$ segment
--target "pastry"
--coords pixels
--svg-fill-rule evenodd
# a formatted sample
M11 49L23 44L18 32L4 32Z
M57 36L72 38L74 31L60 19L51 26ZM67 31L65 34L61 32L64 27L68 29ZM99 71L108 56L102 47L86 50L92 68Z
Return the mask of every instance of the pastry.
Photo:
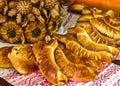
M89 50L96 51L105 51L111 53L116 56L117 54L118 56L118 52L119 52L117 48L111 46L105 45L107 44L102 44L94 42L90 37L85 30L85 28L78 27L74 27L74 29L68 29L68 33L71 33L76 34L78 42L84 47Z
M86 31L89 35L92 40L98 43L110 45L108 46L114 46L115 47L116 46L116 42L117 40L113 38L111 38L100 33L96 28L92 27L87 27L89 28L85 28Z
M35 59L36 60L32 51L32 47L30 45L26 44L20 44L22 45L17 45L13 47L11 52L9 53L8 58L9 58L11 63L16 70L20 73L23 74L27 74L31 73L37 69L37 67L35 63Z
M13 47L14 46L8 46L0 48L0 67L3 68L9 68L13 67L8 57L8 53L10 53Z
M111 37L109 38L120 39L120 31L114 28L109 25L108 26L102 18L97 19L99 18L95 19L97 18L92 19L90 20L90 24L92 24L100 33L105 35L106 36Z
M46 27L42 24L39 22L33 22L29 24L28 24L26 28L25 29L25 33L24 31L26 41L30 43L34 43L41 40L44 40L44 38L46 34L47 30L46 32Z
M17 43L22 41L22 39L23 31L21 27L14 22L13 21L9 21L4 23L3 23L1 28L0 29L1 34L0 32L0 34L3 40L4 40L10 43Z
M67 78L66 75L64 75L61 71L60 69L59 71L59 68L55 61L54 52L57 47L58 47L58 43L57 40L52 39L52 40L49 41L42 49L42 46L40 50L39 48L39 52L37 56L36 54L36 59L38 63L38 66L43 76L51 83L55 85L61 85L67 82ZM40 44L39 46L41 46Z
M66 38L60 35L57 35L56 38L60 41L66 45L66 48L72 51L81 58L87 57L85 58L93 60L99 60L103 62L106 62L111 63L111 61L114 57L112 54L105 51L102 51L96 52L88 50L81 45L77 42L73 40L69 40Z
M46 43L45 41L39 41L35 43L32 45L32 50L35 56L35 57L39 57L41 52L39 51L42 51L43 47L47 44Z
M83 4L75 3L74 3L72 4L68 7L68 11L80 14L82 13L83 14L88 14L97 13L101 13L103 11L97 8L93 8L89 7L86 5L82 3Z
M88 21L93 18L94 18L92 14L85 14L87 15L82 15L78 18L77 22L84 21Z
M95 68L87 67L86 65L80 64L76 64L69 61L66 57L62 50L58 47L55 51L55 57L56 63L59 65L60 69L72 80L81 82L79 81L91 81L96 79L97 77L98 72L97 71Z
M92 67L97 69L100 70L103 66L102 62L100 61L87 59L86 57L81 58L73 52L71 50L67 49L62 49L62 50L66 57L69 61L75 64L82 64L87 66L88 67Z
M107 16L105 17L104 18L104 22L111 27L119 31L120 31L120 18L119 17L115 17Z

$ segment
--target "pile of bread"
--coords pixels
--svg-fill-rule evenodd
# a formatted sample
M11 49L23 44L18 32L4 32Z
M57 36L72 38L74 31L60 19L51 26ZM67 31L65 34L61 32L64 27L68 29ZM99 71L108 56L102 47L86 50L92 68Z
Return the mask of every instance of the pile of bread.
M0 48L0 67L4 68L8 68L13 67L20 73L24 74L28 74L34 71L39 69L43 76L51 83L55 85L59 85L67 83L70 78L70 80L79 81L91 81L96 79L100 71L103 67L103 63L105 62L109 64L110 64L113 59L117 56L119 52L117 46L116 48L116 43L120 38L120 31L119 27L120 25L117 25L118 18L114 17L113 11L102 12L97 10L98 9L92 9L85 6L82 10L82 14L78 20L75 26L67 29L67 34L64 35L60 34L55 35L52 38L48 36L44 37L46 41L40 41L31 45L26 44L22 44L14 46L8 46Z

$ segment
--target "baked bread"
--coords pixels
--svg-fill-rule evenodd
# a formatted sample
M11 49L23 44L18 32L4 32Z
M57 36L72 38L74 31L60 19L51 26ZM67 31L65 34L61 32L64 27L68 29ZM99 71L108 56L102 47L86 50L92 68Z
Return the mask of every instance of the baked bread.
M84 14L86 15L82 15L78 18L77 22L85 21L89 21L90 19L94 18L92 14Z
M117 17L105 16L104 19L107 24L119 30L120 30L120 26L119 28L120 22L120 17Z
M84 14L82 15L86 14L99 13L101 13L103 11L99 9L94 7L95 8L92 8L82 3L83 4L75 3L73 4L72 4L68 7L68 11L80 14Z
M99 60L103 62L106 62L111 63L111 61L114 57L112 54L105 51L102 51L96 52L88 50L82 46L77 42L76 41L67 39L67 38L60 35L57 35L56 38L60 41L66 45L66 48L72 51L81 58L86 57L88 59L95 60Z
M100 33L96 28L92 27L87 27L89 28L85 28L86 31L89 35L92 40L98 43L110 45L108 46L114 46L115 48L117 40L113 38L111 38Z
M30 45L24 44L20 44L22 45L17 45L13 47L11 53L9 53L9 58L13 66L18 72L22 74L26 74L31 73L37 69L37 66L35 64L35 59L34 55L32 51L32 47Z
M90 38L89 34L87 34L87 31L86 33L85 28L77 27L72 28L74 29L68 29L68 33L75 34L76 34L78 42L84 47L89 50L96 51L105 51L111 53L115 56L118 55L118 49L114 47L106 45L107 44L103 44L97 43ZM87 29L92 28L94 27L86 27Z
M0 67L3 68L9 68L13 67L8 57L8 53L10 53L13 47L14 46L8 46L0 48Z
M90 21L90 25L91 23L93 27L94 26L100 33L105 35L106 36L111 37L109 38L120 39L120 30L118 30L115 28L105 23L104 19L102 18L97 19L99 18L97 18L92 19Z
M36 55L36 59L38 63L38 66L43 76L51 83L55 85L61 85L67 82L67 78L66 75L65 75L60 71L58 66L55 61L54 52L57 47L58 47L58 43L57 40L51 39L53 40L51 40L42 48L41 46L41 50L40 48L38 52L40 53L36 53L39 55ZM40 46L42 45L38 45L38 47ZM35 48L34 49L35 51Z
M75 64L82 64L87 66L88 67L92 67L97 69L100 70L103 66L102 62L100 61L87 59L86 57L81 58L73 52L71 50L67 49L64 49L62 50L66 57L69 61Z
M86 65L80 64L76 64L69 61L66 57L62 50L58 47L55 51L55 58L56 62L59 66L62 71L70 78L75 81L80 81L78 82L83 81L91 81L96 79L97 77L98 72L97 71L96 69L91 67L87 67Z

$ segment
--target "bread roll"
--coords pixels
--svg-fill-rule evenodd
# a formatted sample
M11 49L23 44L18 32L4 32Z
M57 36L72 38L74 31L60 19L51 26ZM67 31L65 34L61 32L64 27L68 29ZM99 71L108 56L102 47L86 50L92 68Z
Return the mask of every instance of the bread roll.
M35 49L38 49L38 50L39 53L35 53L37 54L35 55L38 62L38 66L41 72L46 79L51 83L55 85L60 85L60 86L65 83L67 82L67 78L66 75L64 75L61 71L60 69L59 71L59 68L55 61L54 54L55 49L58 47L58 43L57 40L52 39L52 41L51 39L48 43L44 44L46 45L42 47L41 45L43 44L41 43L38 44L42 44L37 46L40 47L38 48L40 49L36 48L34 48L35 46L34 44L33 48L35 51L37 50Z
M91 81L96 79L97 77L97 72L98 74L97 69L90 67L85 66L87 65L80 64L76 64L69 61L66 57L62 50L58 47L55 52L55 59L57 63L63 72L70 78L75 81L80 81L78 82L83 81Z
M8 53L10 53L13 47L14 46L8 46L0 48L0 67L3 68L11 68L12 66L12 65L8 57Z
M33 72L36 68L35 62L35 58L33 53L32 48L30 45L24 44L20 44L22 45L18 45L14 46L10 54L9 53L9 58L13 66L19 73L23 74L27 74Z
M60 35L57 35L56 38L60 41L66 45L66 49L68 49L72 51L81 58L87 57L85 58L93 60L99 60L103 62L106 62L111 63L111 61L114 57L112 54L105 51L100 51L96 52L89 50L85 48L77 42L76 41L67 39L67 38Z

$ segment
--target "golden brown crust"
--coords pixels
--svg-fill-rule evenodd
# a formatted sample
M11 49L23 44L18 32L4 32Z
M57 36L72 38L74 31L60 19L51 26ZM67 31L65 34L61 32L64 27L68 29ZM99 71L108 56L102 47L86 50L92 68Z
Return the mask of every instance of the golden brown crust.
M105 22L109 25L113 27L118 30L120 30L120 25L119 27L120 23L120 17L117 17L105 16L104 19Z
M115 17L117 18L113 18L109 23L114 26L120 29L120 25L119 27L120 23L120 17Z
M19 73L26 74L30 73L36 70L35 59L34 55L33 54L31 46L26 44L21 44L23 45L18 45L14 46L10 54L9 53L9 58L13 66Z
M38 57L36 57L38 62L39 62L38 66L44 77L51 83L55 85L60 85L66 82L67 81L67 77L60 71L58 66L55 61L54 56L54 50L57 48L58 44L57 40L52 40L50 41L45 45L41 51L39 51L40 53Z
M85 28L78 27L74 27L74 29L68 29L68 33L71 33L76 34L78 42L84 47L89 50L96 51L105 51L111 53L116 56L117 54L118 56L118 49L114 47L106 45L107 44L101 44L97 43L90 38L90 37L85 30Z
M89 28L85 28L86 32L88 33L92 40L98 43L106 44L110 46L114 46L115 47L116 46L116 42L117 40L103 35L95 28L93 27L87 27Z
M66 48L71 50L76 53L76 54L82 58L83 57L87 57L88 59L97 60L105 61L106 62L111 63L112 58L114 58L113 55L107 52L103 51L96 52L92 51L90 51L81 46L80 44L74 41L70 41L66 43Z
M14 46L8 46L0 48L0 67L3 68L9 68L13 67L8 57L8 55L11 51L13 47Z
M56 38L60 41L66 45L66 48L74 52L75 53L77 53L75 54L81 57L81 58L85 57L92 60L100 60L104 62L104 61L110 63L111 63L111 61L114 57L112 54L105 51L102 51L96 52L88 50L82 46L77 42L73 40L69 40L66 38L62 36L58 35Z
M61 69L66 75L74 80L81 81L88 81L95 80L97 76L97 71L93 68L88 67L82 64L75 64L69 61L66 57L63 52L60 48L57 48L55 52L55 58L57 63Z
M68 11L73 12L84 15L87 14L100 13L103 11L99 9L94 7L95 8L92 8L82 3L83 4L76 3L71 4L68 8Z
M117 30L109 25L108 26L102 18L97 19L99 18L95 19L96 18L92 19L91 18L90 23L95 27L96 27L97 30L101 33L109 37L116 39L120 39L120 31L118 30Z
M116 56L117 54L118 56L118 49L114 47L108 46L104 44L99 44L95 42L90 39L90 40L86 37L88 36L82 35L78 35L77 33L77 36L79 43L87 49L89 50L96 51L105 51L110 53ZM84 41L83 42L83 40L84 40Z
M58 42L58 47L60 47L62 49L66 49L65 44L61 43L63 42Z
M32 45L32 50L35 56L35 57L39 57L40 55L40 50L41 52L43 48L46 44L46 42L44 41L39 41L35 43Z
M101 61L93 60L88 59L85 57L81 58L75 54L75 53L68 49L64 49L62 50L68 60L73 63L77 64L81 64L85 65L89 67L92 67L97 69L101 69L103 65Z
M84 21L88 21L93 18L94 18L92 14L85 14L87 15L82 15L78 18L77 22Z

